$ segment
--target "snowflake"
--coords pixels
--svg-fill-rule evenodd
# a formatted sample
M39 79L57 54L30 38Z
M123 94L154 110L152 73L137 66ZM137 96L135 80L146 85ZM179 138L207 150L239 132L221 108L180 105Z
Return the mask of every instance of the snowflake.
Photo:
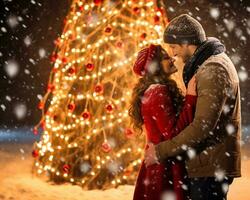
M229 186L227 183L223 183L222 185L222 189L225 194L228 192Z
M24 70L25 74L30 74L30 71L27 69Z
M28 36L26 36L24 40L24 42L27 47L31 45L31 38Z
M193 159L196 155L196 151L192 148L188 148L187 153L187 154L189 158L189 159Z
M218 8L210 8L210 13L211 17L215 19L216 20L219 18L220 14L220 12Z
M223 113L226 114L230 111L230 109L229 105L224 105L223 109Z
M23 155L25 152L21 147L20 151Z
M21 119L25 118L25 117L27 113L27 108L25 104L21 103L20 103L14 106L14 114L16 115L17 119L21 120Z
M7 74L10 78L13 78L18 74L19 70L19 66L17 62L13 60L8 60L10 61L7 61L4 67L5 70Z
M0 106L3 111L7 110L6 109L6 106L2 104Z
M215 171L215 177L217 181L223 181L225 177L225 172L223 170L219 169Z
M241 60L240 56L237 54L233 54L231 57L231 59L235 65L239 64Z
M29 61L34 65L37 63L33 60L35 59L29 58Z
M46 52L44 48L40 48L39 50L39 54L40 58L44 58L46 56Z
M168 9L170 12L175 12L175 9L174 8L170 6Z
M40 101L43 97L41 94L38 94L37 97Z
M80 165L80 169L82 173L83 172L85 174L90 171L91 167L91 164L90 166L89 162L86 161L84 162Z
M238 73L238 74L240 81L244 82L245 81L248 79L248 75L247 71L243 70L240 70Z
M29 1L33 4L35 4L37 3L33 0Z
M3 32L7 32L7 29L5 27L1 27L1 31Z
M230 32L234 29L235 25L235 22L232 20L224 19L223 21L225 24L227 28Z
M145 186L147 186L151 183L150 182L148 178L146 178L143 183L144 183Z
M6 98L6 100L10 102L11 101L11 97L7 95L5 98Z
M7 24L12 28L14 28L19 24L18 19L16 16L12 15L13 16L9 16L7 20Z
M161 196L161 200L176 200L177 199L175 193L171 191L165 191Z
M117 174L121 168L119 163L114 161L112 161L107 164L107 169L108 169L110 173L115 174Z
M150 62L149 64L148 62L147 70L149 73L154 74L158 69L158 64L155 62Z
M235 128L232 124L228 124L226 127L227 132L230 136L231 135L235 132Z

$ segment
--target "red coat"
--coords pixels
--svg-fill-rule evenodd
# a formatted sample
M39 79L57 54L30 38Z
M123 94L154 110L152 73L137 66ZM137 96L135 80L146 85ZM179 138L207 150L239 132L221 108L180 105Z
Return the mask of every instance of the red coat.
M142 99L141 111L144 121L147 137L147 141L150 141L156 145L162 141L171 139L187 126L193 119L197 96L187 95L182 110L179 115L178 119L176 119L176 113L174 112L173 103L168 91L167 86L159 84L153 84L146 90ZM173 158L165 163L157 164L152 165L146 168L144 161L143 161L138 175L134 193L134 197L133 200L160 200L163 192L167 190L171 190L175 192L177 200L185 200L186 196L181 183L183 181L185 173L185 167L184 162Z

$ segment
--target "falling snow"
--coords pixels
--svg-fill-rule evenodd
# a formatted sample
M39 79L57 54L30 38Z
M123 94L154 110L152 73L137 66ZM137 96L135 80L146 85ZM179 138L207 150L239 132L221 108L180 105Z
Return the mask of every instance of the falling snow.
M46 52L44 48L40 48L39 50L39 54L40 58L44 58L46 56Z
M214 175L215 175L216 180L221 181L223 181L225 178L225 172L222 170L218 169L215 173Z
M191 159L192 159L196 157L196 153L195 149L189 148L188 147L187 154L190 160Z
M31 41L32 42L30 37L28 36L27 35L24 39L24 43L27 47L31 45Z
M8 25L12 28L15 28L19 23L18 17L11 15L13 16L9 16L7 20Z
M210 13L211 17L215 19L216 20L219 18L220 14L219 9L217 8L210 8Z
M27 113L27 108L25 104L20 103L20 104L15 105L14 108L14 113L18 120L20 120L24 118L25 118L25 117Z
M8 60L4 66L5 71L7 75L11 78L12 78L16 77L19 71L19 67L18 63L14 60L9 60L9 62Z
M230 136L231 135L235 132L235 128L234 125L230 124L229 123L226 127L227 132Z
M177 199L175 193L174 193L170 191L165 191L167 192L164 192L161 198L161 200L176 200Z
M23 70L25 77L38 77L39 73L33 72L30 66L36 66L39 64L36 56L41 59L46 58L50 53L47 47L42 45L34 50L35 54L28 57L26 57L28 64L22 68L23 67L18 59L16 61L16 56L11 49L7 52L0 52L0 57L4 57L5 62L3 66L4 72L7 76L6 81L7 82L17 79ZM250 28L250 19L245 19L246 26L244 27L239 25L234 16L231 18L227 15L223 14L223 10L216 7L210 7L208 15L222 26L217 29L221 31L221 35L226 40L231 40L232 35L237 37L242 42L249 42ZM11 32L15 32L17 29L28 30L29 26L25 25L27 19L33 16L24 13L27 12L28 8L24 8L22 16L14 15L6 15L6 20L1 23L0 34L5 36L10 35L10 41L20 40L27 50L36 42L33 38L33 33L26 32L27 36L11 36ZM24 120L28 113L27 103L15 102L15 97L10 93L7 95L3 95L3 101L0 105L0 111L3 112L9 111L13 113L17 120ZM249 68L245 69L239 68L246 57L239 50L242 46L239 45L230 51L230 57L236 66L241 84L248 84L249 78L248 76ZM48 183L38 182L41 180L27 179L27 174L19 179L17 175L16 182L7 181L7 183L14 183L9 185L13 185L13 190L18 187L23 187L19 190L29 191L31 193L30 187L37 187L35 191L39 191L39 186L42 185L48 191L50 191L51 185L43 185ZM114 161L106 164L108 170L112 173L116 173L123 167L118 163ZM195 15L195 11L201 12L202 8L195 6L192 11L188 11L190 15L192 15L201 22L205 17ZM67 189L61 189L57 188L58 195L64 192L69 196L77 191L70 188L63 186ZM88 18L88 24L96 25L100 17L95 13ZM175 200L176 196L171 192L167 191L163 195L161 200ZM184 145L182 148L186 150L189 158L192 159L196 156L196 151ZM81 164L80 167L81 172L86 173L91 169L91 165L86 161ZM225 178L225 174L223 170L218 170L215 174L216 180L221 181ZM235 127L231 124L227 124L226 129L228 134L231 135L235 132ZM25 88L33 87L29 81L23 82L19 81L18 83ZM25 149L21 148L17 151L23 156L16 160L24 159L24 154L28 153ZM42 6L42 4L34 0L30 0L29 3L33 6ZM109 138L109 144L113 147L117 146L114 138ZM133 188L132 186L128 189L116 189L121 192L128 191L132 194ZM177 11L176 7L171 6L167 8L171 13L175 13ZM230 112L230 106L225 105L223 109L224 114ZM41 101L43 94L34 93L34 97ZM156 69L156 65L152 64L149 67L149 71L154 72ZM222 184L223 192L227 192L229 187L227 184ZM81 200L83 193L80 187L77 193ZM13 11L6 7L3 9L10 13ZM250 7L243 8L250 14ZM183 1L176 1L179 5L183 5ZM81 34L82 40L87 36L82 33ZM243 181L240 188L242 188L246 185ZM247 177L245 175L242 180L247 181ZM12 0L4 1L6 2L13 3ZM23 58L25 58L25 51L23 51ZM230 157L230 154L226 152L226 156ZM244 159L248 160L248 156L244 156ZM22 166L26 169L31 166ZM41 196L46 194L40 191ZM100 199L103 195L98 193ZM231 9L229 4L224 4ZM147 101L147 99L143 99L143 103ZM109 4L110 8L112 7L112 3ZM241 144L246 144L243 140ZM51 195L53 195L53 190L51 190ZM109 193L114 195L114 191ZM182 186L185 188L188 186L184 185ZM242 99L246 99L245 95ZM249 129L245 132L249 133ZM127 195L125 195L124 199L126 199ZM12 105L9 108L8 104ZM65 196L61 195L62 199ZM16 100L20 101L20 98ZM14 199L10 197L9 199Z
M91 164L90 166L89 162L86 161L84 162L80 165L80 169L82 173L83 172L85 174L90 171L91 167Z
M248 75L247 71L243 70L240 70L238 73L238 74L240 81L244 82L248 79Z

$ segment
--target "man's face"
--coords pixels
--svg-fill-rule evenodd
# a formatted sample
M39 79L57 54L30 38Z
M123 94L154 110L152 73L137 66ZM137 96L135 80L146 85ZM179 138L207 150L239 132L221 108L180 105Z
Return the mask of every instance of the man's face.
M188 45L186 44L180 44L182 45L176 44L169 44L169 47L172 52L172 56L176 57L174 56L180 57L183 61L185 63L189 60L192 55L191 51L190 50Z

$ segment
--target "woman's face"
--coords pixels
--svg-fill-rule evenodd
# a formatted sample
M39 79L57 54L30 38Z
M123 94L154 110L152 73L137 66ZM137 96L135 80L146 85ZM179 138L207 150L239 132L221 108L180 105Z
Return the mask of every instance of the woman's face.
M161 62L163 69L165 72L165 73L169 75L174 73L177 72L177 69L175 65L174 66L174 62L175 60L173 58L169 57L168 53L164 50L162 48L162 53L163 57Z

